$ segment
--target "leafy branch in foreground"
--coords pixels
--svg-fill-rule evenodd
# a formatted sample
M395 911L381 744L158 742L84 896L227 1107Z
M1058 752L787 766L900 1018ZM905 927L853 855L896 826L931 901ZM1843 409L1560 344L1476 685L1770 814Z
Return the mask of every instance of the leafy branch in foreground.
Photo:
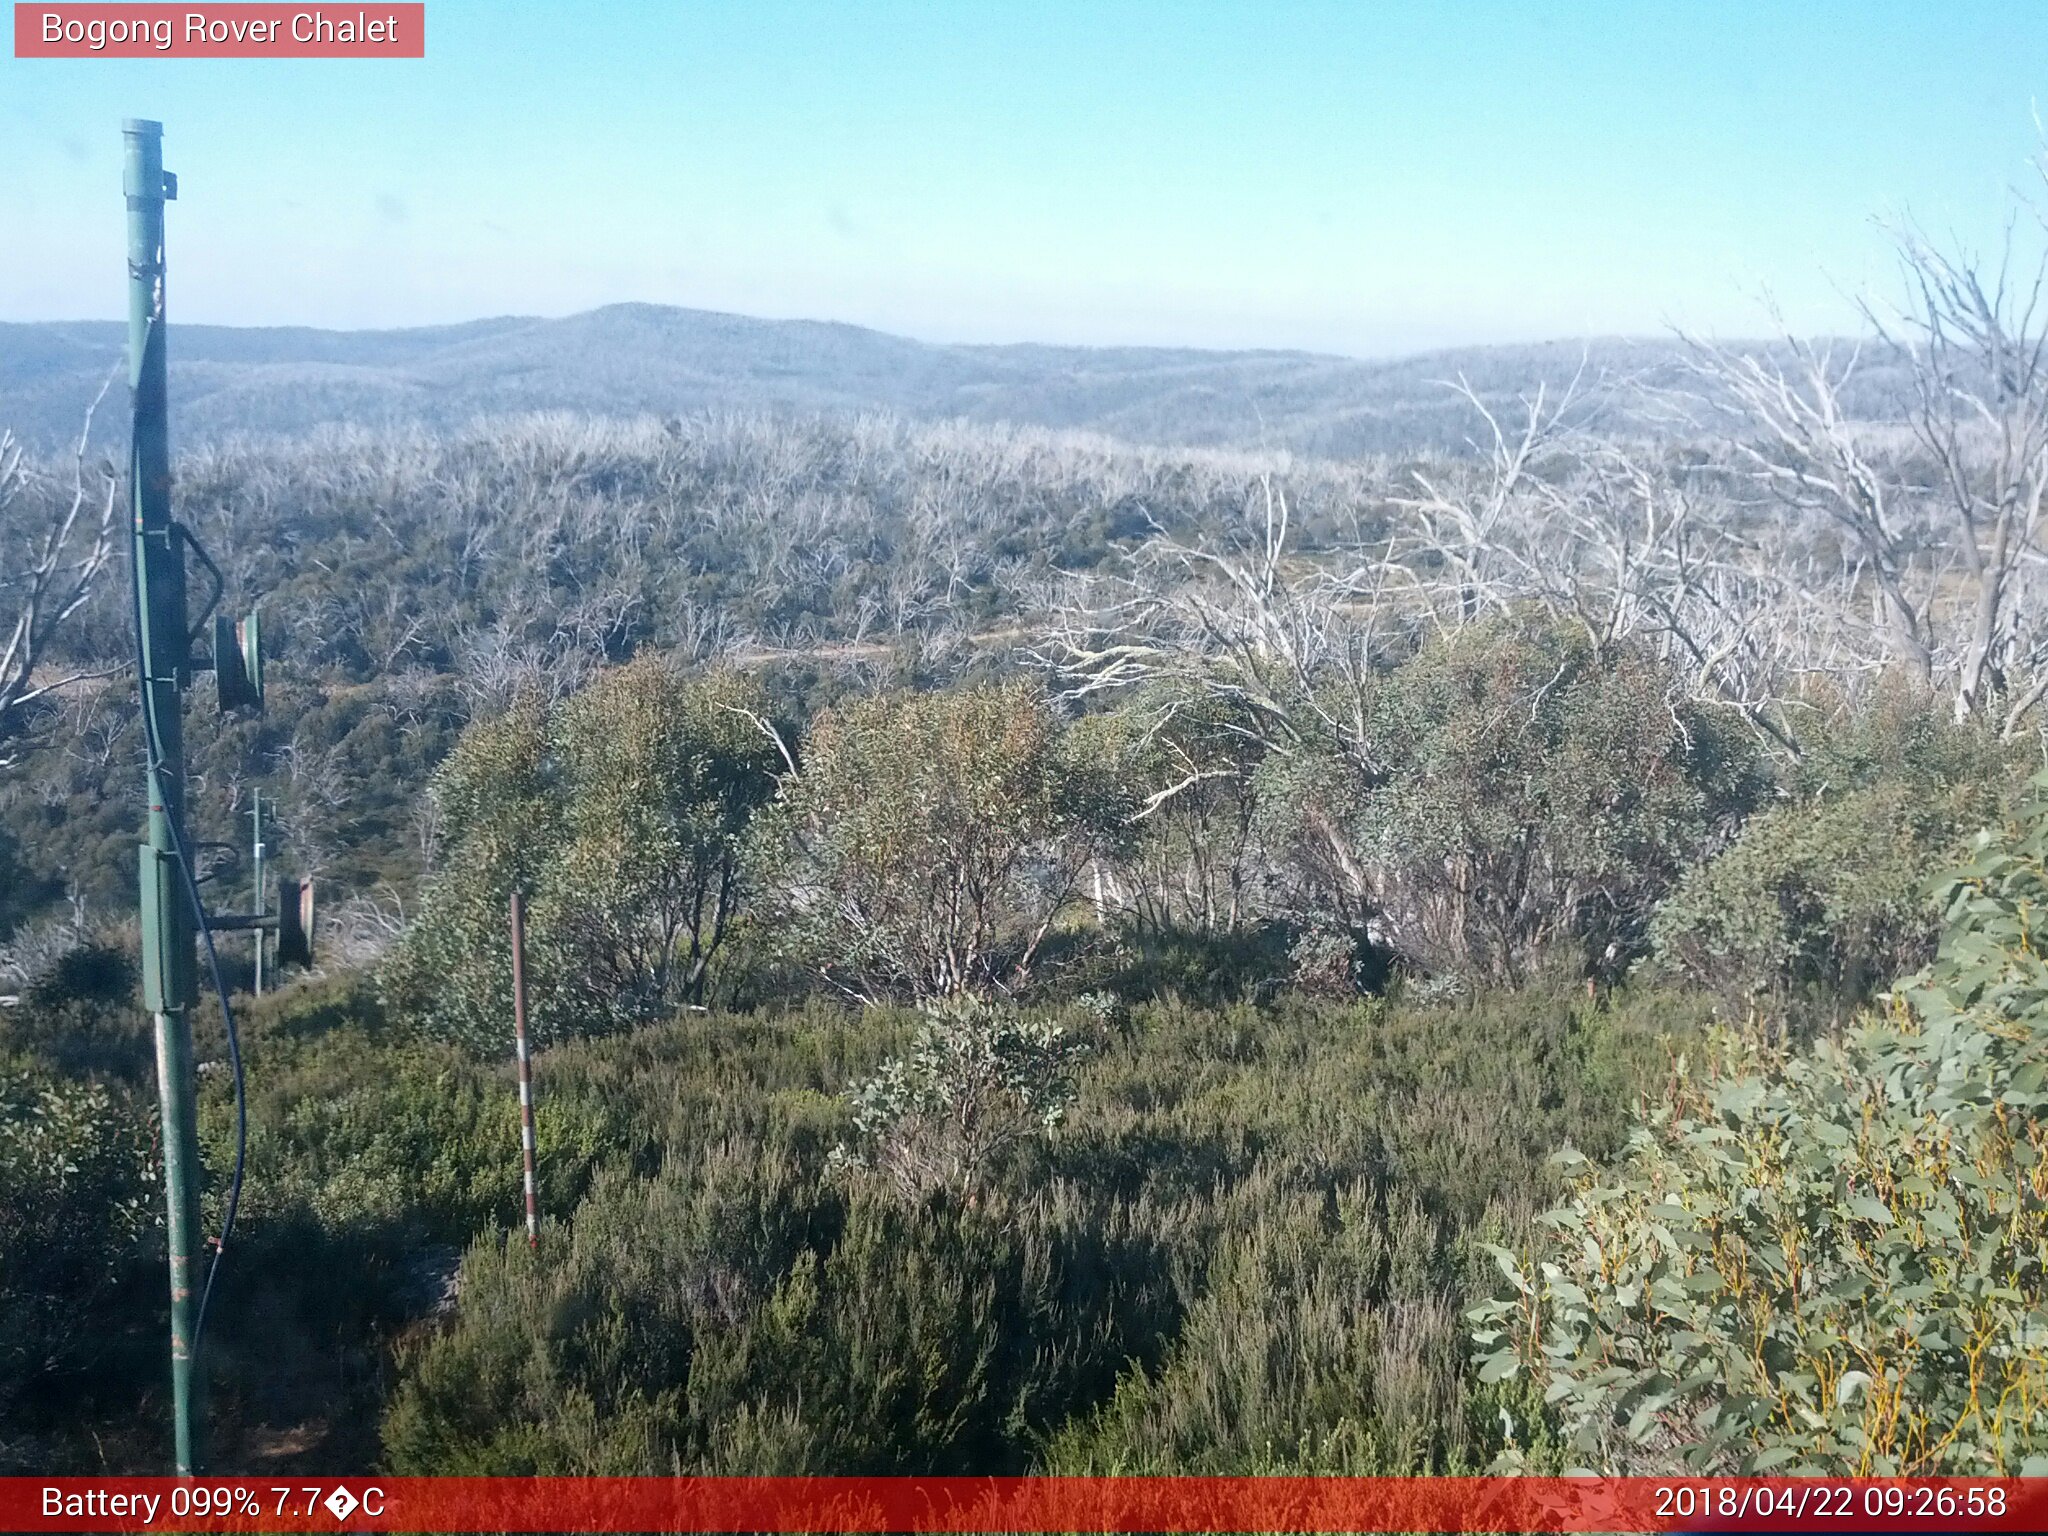
M1472 1311L1483 1381L1533 1373L1576 1455L1602 1471L1687 1466L1698 1472L1850 1472L1869 1475L2034 1475L2048 1470L2048 1160L2048 960L2048 774L2016 829L1980 836L1976 859L1943 883L1944 933L1935 962L1887 997L1885 1010L1839 1043L1789 1055L1724 1038L1705 1072L1678 1071L1667 1101L1643 1118L1617 1171L1565 1154L1575 1187L1569 1203L1548 1213L1534 1263L1494 1249L1511 1290Z

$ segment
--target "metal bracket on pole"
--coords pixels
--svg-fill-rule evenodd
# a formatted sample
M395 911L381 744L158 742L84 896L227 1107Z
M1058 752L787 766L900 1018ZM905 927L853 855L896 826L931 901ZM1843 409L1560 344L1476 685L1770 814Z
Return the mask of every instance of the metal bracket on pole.
M184 943L178 943L178 914L188 903L175 857L144 843L139 849L140 875L141 982L145 1010L156 1015L181 1009L194 992L195 958L188 931Z

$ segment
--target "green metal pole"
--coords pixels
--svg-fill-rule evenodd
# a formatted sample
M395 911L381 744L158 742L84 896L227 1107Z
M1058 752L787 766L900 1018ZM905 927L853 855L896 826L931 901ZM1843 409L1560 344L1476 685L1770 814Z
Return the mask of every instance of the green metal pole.
M189 1011L195 995L194 928L177 860L184 807L181 696L191 677L183 550L170 516L164 275L164 203L175 187L162 168L160 123L131 119L124 124L131 382L135 411L130 476L134 573L137 585L141 675L138 680L152 754L148 772L148 840L142 847L140 903L144 1005L154 1016L168 1233L173 1406L177 1473L189 1477L196 1469L202 1415L193 1359L194 1291L199 1243L195 1076Z

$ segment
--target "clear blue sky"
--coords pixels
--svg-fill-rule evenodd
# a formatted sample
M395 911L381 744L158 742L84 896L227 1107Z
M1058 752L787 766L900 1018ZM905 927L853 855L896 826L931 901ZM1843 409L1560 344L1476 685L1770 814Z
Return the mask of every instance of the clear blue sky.
M845 320L931 339L1275 345L1377 355L1448 343L1659 331L1674 323L1727 334L1755 333L1762 288L1804 329L1845 325L1846 299L1889 272L1873 216L1902 211L1982 245L2029 174L2036 97L2048 111L2048 3L1459 3L988 0L551 4L429 0L427 59L414 62L0 61L0 319L113 317L121 308L120 118L159 117L184 191L171 225L174 318L243 324L406 325L506 313L564 314L620 299Z

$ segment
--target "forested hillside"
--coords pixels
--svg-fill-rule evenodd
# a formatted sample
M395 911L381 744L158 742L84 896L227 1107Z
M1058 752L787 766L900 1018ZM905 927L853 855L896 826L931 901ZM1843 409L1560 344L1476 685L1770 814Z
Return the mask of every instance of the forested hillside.
M787 418L879 412L916 421L954 420L1096 431L1136 443L1280 450L1322 455L1399 454L1463 448L1474 423L1448 385L1464 378L1494 407L1544 383L1556 391L1582 373L1612 382L1587 417L1609 431L1667 431L1671 412L1652 395L1679 380L1685 348L1674 339L1577 341L1470 349L1375 361L1299 352L928 344L848 325L766 320L649 305L620 305L554 320L512 317L417 330L357 332L172 325L170 350L179 442L205 445L244 435L297 435L322 426L468 428L478 417L557 409L617 416L739 411ZM39 448L73 440L86 404L121 359L126 330L117 323L0 325L0 420ZM1877 361L1845 391L1858 415L1892 418L1905 403L1898 373Z
M450 1473L1655 1470L2009 1474L2044 1464L2042 974L2048 374L2038 316L1917 247L1916 329L1867 350L1695 348L1665 387L1535 367L1442 396L1456 428L1346 440L1343 407L1314 406L1271 448L1181 401L1214 360L921 351L891 370L864 335L777 332L815 377L801 415L720 410L595 340L585 396L552 379L360 426L193 442L177 460L177 513L219 554L229 612L260 602L275 654L263 716L191 714L189 804L213 906L241 907L250 794L273 805L272 864L320 882L319 972L238 1004L248 1079L249 1181L208 1347L217 1467ZM136 994L132 887L142 771L111 469L29 421L32 447L0 451L12 646L0 687L0 1469L150 1468L162 1459L162 1248L152 1067ZM496 321L424 338L192 337L175 387L195 418L297 428L243 409L268 370L370 369L410 390L465 349L495 377L534 327ZM523 1241L506 909L526 899L544 1228ZM221 1017L198 1014L209 1226L220 1217L235 1117ZM701 321L606 311L586 323L673 325L673 365L729 381ZM89 375L104 337L46 330L47 381ZM1033 390L1094 370L1121 403L1023 409ZM1621 388L1677 413L1640 433L1615 427ZM870 366L905 392L877 413L844 382ZM1064 417L1101 434L923 415ZM1268 358L1277 389L1334 363ZM231 986L250 979L241 936L222 942ZM1160 410L1181 446L1136 446ZM583 409L468 418L545 398Z

